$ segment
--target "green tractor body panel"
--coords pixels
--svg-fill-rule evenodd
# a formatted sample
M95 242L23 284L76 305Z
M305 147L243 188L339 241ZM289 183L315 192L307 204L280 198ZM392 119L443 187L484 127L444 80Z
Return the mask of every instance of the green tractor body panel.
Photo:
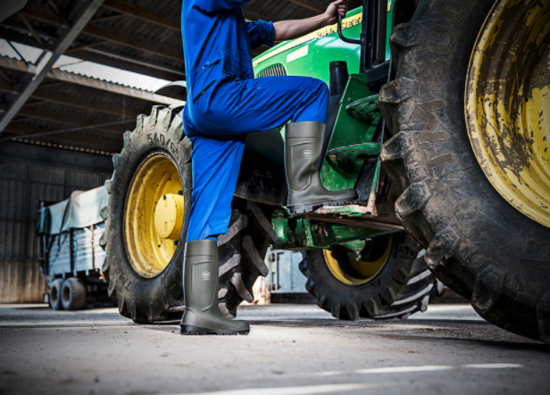
M278 211L272 220L274 228L279 238L275 248L286 249L325 248L331 245L351 242L374 237L401 230L397 225L394 229L372 229L367 226L360 227L321 219L323 215L357 218L373 216L372 204L376 196L379 181L381 140L373 141L382 119L378 103L378 92L370 90L366 74L361 74L361 46L344 42L339 38L336 25L332 25L292 41L283 42L260 55L252 61L256 78L291 75L318 78L330 85L330 62L345 61L349 74L348 82L339 102L335 124L321 169L321 181L328 190L338 190L356 187L365 159L376 160L370 183L369 193L364 206L351 206L320 209L315 218L289 218L284 211ZM359 39L363 28L363 8L361 7L349 12L342 22L342 33L346 38ZM390 59L389 37L392 27L394 1L388 0L386 30L385 61ZM284 127L280 133L284 140Z
M347 61L349 74L359 73L360 59L360 46L343 42L338 37L335 25L331 25L294 40L281 43L260 55L253 60L254 71L256 77L280 75L306 76L320 79L329 84L329 64L333 61ZM359 38L361 32L362 14L362 7L349 12L343 22L343 31L346 36L353 38Z

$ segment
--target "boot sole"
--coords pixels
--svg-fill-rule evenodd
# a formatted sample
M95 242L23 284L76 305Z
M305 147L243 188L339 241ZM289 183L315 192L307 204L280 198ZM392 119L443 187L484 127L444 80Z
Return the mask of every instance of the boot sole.
M199 327L194 326L190 325L180 325L180 334L183 335L247 335L249 332L249 330L240 331L218 330Z
M351 198L349 199L345 199L337 201L331 201L322 203L318 203L307 205L303 205L287 206L289 214L300 214L314 211L324 206L338 206L348 204L353 202L356 198Z

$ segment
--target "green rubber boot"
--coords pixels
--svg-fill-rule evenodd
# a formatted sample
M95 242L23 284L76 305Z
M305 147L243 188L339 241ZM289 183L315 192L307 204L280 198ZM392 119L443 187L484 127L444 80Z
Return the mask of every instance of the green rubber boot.
M285 152L286 174L288 189L288 195L287 208L291 214L298 213L311 212L323 206L336 206L346 204L356 200L358 196L355 190L351 189L339 191L329 191L322 185L316 164L321 156L324 137L325 124L317 122L297 122L287 124L285 128Z
M250 329L247 321L227 319L218 309L218 290L219 286L218 271L218 252L217 243L213 240L197 240L186 243L185 250L183 271L185 311L180 326L180 334L205 335L211 334L220 335L227 335L248 334Z

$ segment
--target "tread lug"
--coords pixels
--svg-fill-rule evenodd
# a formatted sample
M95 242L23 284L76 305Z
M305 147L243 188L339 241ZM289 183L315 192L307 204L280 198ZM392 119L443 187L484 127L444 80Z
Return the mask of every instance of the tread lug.
M542 297L538 302L536 306L537 316L538 330L541 340L545 342L546 344L550 344L550 289Z
M480 315L485 316L492 311L498 299L502 293L506 277L506 273L502 270L493 265L489 265L478 274L473 291L472 304L475 309Z

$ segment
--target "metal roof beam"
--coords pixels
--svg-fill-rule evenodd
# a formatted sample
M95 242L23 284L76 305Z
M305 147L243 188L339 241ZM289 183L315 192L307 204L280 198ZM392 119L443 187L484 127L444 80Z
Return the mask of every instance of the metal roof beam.
M30 107L24 107L19 111L18 116L29 118L60 124L75 126L92 126L102 121L100 121L89 118L76 116L68 114L61 114L49 111L46 111ZM123 134L127 127L132 127L132 123L136 122L132 119L127 119L125 124L121 124L121 126L106 126L93 128L93 129L107 133L119 135Z
M150 92L113 83L59 70L54 70L49 72L46 77L56 80L100 90L125 96L160 104L169 105L175 104L180 105L185 105L185 102L163 96L157 95ZM29 73L34 72L24 62L0 56L0 67L6 68L22 72Z
M122 138L121 136L114 139L98 139L90 138L90 135L74 133L63 133L61 134L52 134L47 136L39 137L40 140L54 140L61 141L60 143L79 145L83 148L96 149L114 152L119 152L121 148ZM6 131L11 135L1 137L5 141L0 142L0 146L6 144L8 139L35 139L29 136L52 132L56 132L53 129L37 127L26 125L10 124Z
M125 115L123 116L130 118L134 118L141 114L142 112L133 108L128 108L122 109L122 106L118 107L85 99L56 92L49 92L44 89L39 88L32 97L33 98L62 105L70 106L101 113L119 116Z
M93 47L75 51L68 50L66 54L73 57L137 73L171 81L185 79L185 74L183 70L175 69L165 66L113 53ZM16 28L4 24L4 26L0 25L0 36L8 40L31 46L35 46L34 39L29 36L23 29ZM46 41L50 41L53 39L43 33L38 34ZM53 46L45 42L45 49L52 50ZM75 42L76 46L81 46L86 45L81 43ZM8 27L7 29L1 27Z
M103 27L88 25L82 31L82 33L105 41L150 53L159 56L179 61L183 61L183 56L182 52L174 51L174 46L167 46L137 38L133 36L128 36L112 30ZM59 16L40 8L26 6L21 12L27 16L40 20L44 22L60 26L63 25L63 20Z
M121 13L125 15L161 26L176 31L180 32L180 21L161 13L155 12L155 11L128 4L118 0L106 0L102 7L114 11Z
M141 114L142 112L132 107L126 108L119 107L89 100L57 92L53 92L48 89L49 87L42 86L36 90L31 97L32 99L74 107L96 112L118 116L123 116L130 118L134 118ZM11 93L17 90L17 87L12 83L0 80L0 91Z
M36 74L25 81L25 88L10 101L9 108L0 121L0 135L6 127L17 114L25 103L46 77L57 60L69 47L89 21L104 1L105 0L94 0L84 5L79 5L78 15L73 19L73 24L62 36L53 52L46 53L44 58L38 65ZM82 1L77 4L83 4Z

